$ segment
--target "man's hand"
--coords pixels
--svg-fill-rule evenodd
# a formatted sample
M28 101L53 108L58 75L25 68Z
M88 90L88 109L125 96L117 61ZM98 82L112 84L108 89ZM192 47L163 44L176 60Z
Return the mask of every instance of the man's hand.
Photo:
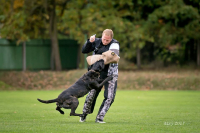
M91 42L91 43L95 41L95 38L96 34L95 34L91 36L89 41Z

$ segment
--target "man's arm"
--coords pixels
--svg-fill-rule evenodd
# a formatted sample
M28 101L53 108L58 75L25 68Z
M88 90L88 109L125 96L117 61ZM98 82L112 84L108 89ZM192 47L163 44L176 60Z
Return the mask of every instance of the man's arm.
M95 42L95 36L96 34L92 36L91 35L90 39L88 39L85 43L82 48L82 53L88 53L94 50L95 48L94 44Z
M94 49L94 45L95 44L91 43L88 39L83 46L82 49L82 53L89 53L93 51Z

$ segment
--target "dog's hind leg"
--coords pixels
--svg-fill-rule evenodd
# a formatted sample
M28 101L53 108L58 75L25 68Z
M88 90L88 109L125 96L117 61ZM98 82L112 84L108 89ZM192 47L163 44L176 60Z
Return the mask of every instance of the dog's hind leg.
M65 104L63 104L63 108L69 108L69 106L71 110L70 115L71 116L79 116L83 114L76 114L75 111L77 108L79 104L79 102L77 98L75 97L73 97L70 99L71 101L70 105L69 105L65 107Z
M71 99L68 99L64 102L63 103L62 107L66 109L71 109L71 103L72 105Z
M64 110L63 112L60 107L57 106L56 109L58 111L62 114L64 114Z

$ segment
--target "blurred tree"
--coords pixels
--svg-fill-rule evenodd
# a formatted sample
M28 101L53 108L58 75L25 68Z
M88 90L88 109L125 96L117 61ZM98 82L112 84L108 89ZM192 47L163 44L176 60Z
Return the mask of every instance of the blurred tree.
M62 18L60 18L58 29L60 34L61 33L67 35L68 35L72 38L77 40L81 45L80 46L80 50L85 41L85 36L89 37L95 33L97 37L101 37L101 35L104 29L108 28L113 30L115 35L114 36L118 41L123 43L126 39L126 35L124 30L126 26L124 22L123 21L122 16L127 13L128 13L128 10L122 10L118 8L118 4L119 6L123 1L122 0L118 1L109 1L89 0L91 1L85 0L78 0L76 1L72 1L67 4L66 9ZM81 63L82 61L83 63L83 57L82 59ZM81 53L80 51L80 55L82 55ZM79 56L82 57L84 56Z
M199 20L200 16L197 9L194 7L187 5L182 1L184 0L169 0L171 1L166 1L164 5L154 10L155 11L148 16L148 21L146 22L146 26L148 34L154 38L154 43L159 46L162 50L161 51L157 51L159 56L165 63L168 62L174 62L178 63L183 62L184 58L183 59L184 54L185 46L190 39L195 39L195 40L200 38L200 25Z
M160 55L158 56L164 63L174 62L179 64L184 61L185 52L189 43L193 40L196 42L195 46L199 47L200 37L200 12L199 10L200 4L198 0L120 0L116 1L94 0L78 0L74 1L70 0L34 0L30 1L26 0L0 0L0 18L1 36L5 38L16 39L20 42L28 39L37 38L51 38L52 42L52 60L55 62L56 70L61 70L59 58L59 52L57 40L57 33L61 34L70 38L78 40L79 44L84 44L85 38L95 34L100 37L104 29L108 28L114 30L114 38L120 42L121 53L123 54L125 58L130 59L137 57L137 65L139 69L141 66L141 50L145 45L152 44L157 48L155 55ZM80 63L83 67L83 57L80 49ZM197 51L197 59L200 65L200 53ZM80 45L81 50L82 45Z
M18 43L29 40L29 39L40 38L49 38L51 39L52 49L52 55L51 59L52 63L52 69L54 69L54 64L55 66L55 70L59 71L62 69L61 66L59 51L57 33L57 23L56 6L60 6L61 11L63 11L63 9L68 1L66 0L31 0L33 1L25 0L1 0L0 3L1 7L0 11L1 15L0 14L1 30L1 35L3 38L12 39L16 39Z
M154 45L157 49L154 55L157 55L157 58L160 58L166 65L168 62L180 64L186 60L184 60L186 45L192 39L197 40L200 38L199 29L200 27L199 22L199 14L198 10L199 8L199 4L198 0L193 1L189 0L186 0L183 2L182 0L148 0L149 1L143 0L139 0L131 2L133 4L127 5L126 0L122 8L128 9L129 13L123 16L124 23L126 23L125 33L127 41L122 40L123 44L124 43L122 48L126 58L131 59L136 56L137 64L139 68L141 64L140 57L141 57L140 53L140 49L149 44L154 43ZM183 3L187 1L187 4Z
M191 23L192 29L192 30L196 30L194 31L195 33L196 31L199 36L200 26L200 4L199 0L184 0L184 2L188 5L193 7L197 10L198 10L199 17L198 18L194 23ZM196 40L194 41L197 43L195 43L197 46L197 66L200 67L200 37L198 36L196 36L193 38L194 37L190 37ZM189 29L189 26L188 27Z
M24 1L22 0L1 0L0 3L1 6L0 11L1 15L0 13L1 33L1 37L9 39L19 39L18 42L19 43L28 39L28 37L24 31L28 28L27 27L26 22L27 16L25 13L23 6L24 5Z
M125 32L126 37L125 37L127 41L126 42L122 41L124 44L122 48L123 48L124 56L129 59L131 59L136 56L137 67L140 68L141 66L141 49L145 46L146 42L151 41L152 43L153 39L153 38L148 35L145 27L147 18L148 18L148 15L152 13L155 8L159 7L164 3L160 0L154 1L148 0L150 1L142 0L136 0L138 1L133 1L129 3L131 4L126 4L126 3L120 7L124 10L128 10L129 13L127 13L122 17L124 22L126 23Z

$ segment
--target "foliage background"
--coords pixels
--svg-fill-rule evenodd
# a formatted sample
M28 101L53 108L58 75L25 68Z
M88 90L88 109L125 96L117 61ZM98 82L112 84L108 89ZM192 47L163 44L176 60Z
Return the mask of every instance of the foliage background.
M26 0L1 0L0 5L0 27L1 31L0 36L3 38L12 39L16 39L21 42L36 38L52 38L56 39L63 38L69 38L77 40L81 47L86 39L93 34L97 34L97 37L101 37L101 34L104 29L108 28L113 30L115 34L114 38L120 42L121 57L125 58L125 59L135 63L140 69L141 65L152 63L155 68L159 63L162 66L166 66L175 64L179 66L188 65L192 63L196 66L200 66L200 4L199 0L119 0L115 1L97 0L78 0L74 1L70 0L34 0L30 1ZM53 18L56 23L54 30L50 30L52 26L50 22ZM52 16L51 13L53 9L55 5L55 12L56 16ZM83 57L80 53L80 62L83 62ZM51 32L55 32L54 36L50 36ZM56 60L60 59L56 57Z

